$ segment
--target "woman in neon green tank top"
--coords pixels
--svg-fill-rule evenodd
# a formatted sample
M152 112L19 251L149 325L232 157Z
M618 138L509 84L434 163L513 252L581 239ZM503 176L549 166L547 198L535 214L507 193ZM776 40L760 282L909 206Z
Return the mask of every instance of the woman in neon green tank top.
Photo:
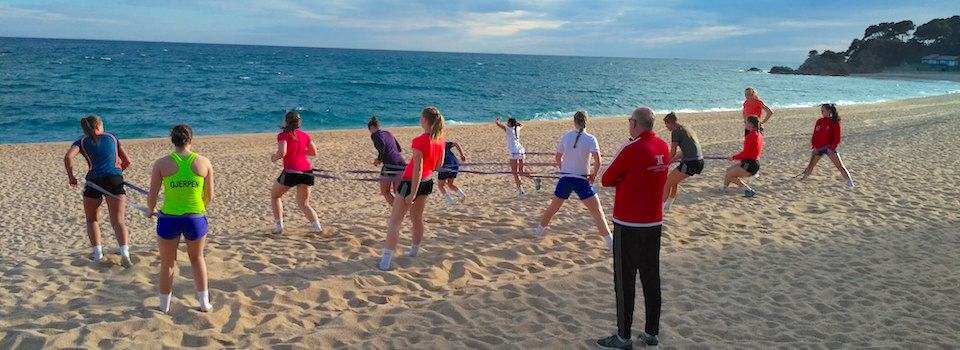
M192 130L189 125L176 125L171 132L171 139L175 147L174 152L157 160L153 166L148 202L147 217L158 216L157 231L161 264L159 278L160 310L165 313L169 312L172 284L177 253L181 235L185 238L201 311L207 312L212 308L207 289L207 275L203 252L207 230L206 208L213 196L213 171L209 159L191 152L192 138ZM161 185L165 196L160 212L155 212Z

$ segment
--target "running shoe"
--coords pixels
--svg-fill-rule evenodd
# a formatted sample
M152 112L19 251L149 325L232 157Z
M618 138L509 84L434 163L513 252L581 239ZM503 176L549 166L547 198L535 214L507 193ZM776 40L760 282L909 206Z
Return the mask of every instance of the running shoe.
M121 265L125 268L130 268L132 265L131 257L128 255L122 255L121 253Z
M638 339L646 346L644 347L654 347L658 346L658 336L656 335L651 335L647 333L645 331L640 333L640 335L638 335Z
M633 349L633 342L629 339L623 340L616 334L611 336L597 340L596 345L603 349Z
M750 189L746 189L744 193L744 197L750 198L755 196L756 194L756 192L754 190Z
M851 188L854 188L855 186L853 182L852 178L848 178L846 182L847 186Z

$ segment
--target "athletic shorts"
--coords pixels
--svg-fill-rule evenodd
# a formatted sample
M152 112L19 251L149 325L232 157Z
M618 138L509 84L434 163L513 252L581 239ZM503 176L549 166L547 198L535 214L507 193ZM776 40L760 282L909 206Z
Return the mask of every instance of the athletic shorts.
M405 171L406 163L402 163L396 164L389 164L383 163L380 172L380 176L394 176L398 177Z
M438 179L440 180L453 179L457 178L458 173L458 169L450 169L454 171L444 171L438 172Z
M702 172L704 165L704 160L700 159L701 160L691 160L681 161L676 170L689 176L700 174Z
M742 160L741 163L741 167L748 172L751 176L757 174L757 173L760 169L760 165L758 161L759 160Z
M511 148L510 151L510 158L508 159L515 160L521 160L525 159L525 150L522 146L517 148Z
M86 179L87 183L92 183L98 186L112 194L117 196L125 194L124 180L122 176L104 176L102 177L98 177ZM106 195L100 191L88 185L84 187L83 197L101 199Z
M826 155L830 152L829 147L830 146L824 146L815 150L816 154L821 157ZM838 153L838 151L837 150L833 150L832 153Z
M431 194L433 190L434 183L432 179L428 180L420 183L417 193L414 199L421 196L425 196ZM409 195L412 188L412 183L411 179L403 179L400 183L397 189L398 196L405 197Z
M157 229L157 233L159 237L165 240L177 239L182 235L186 240L191 241L199 239L205 236L208 230L207 217L203 214L168 215L161 213L158 214Z
M571 192L576 192L581 200L585 200L594 196L597 194L594 188L586 179L575 177L561 177L557 184L554 194L557 197L565 200L569 198Z
M296 173L284 171L280 175L277 179L277 182L282 185L288 187L293 187L302 184L312 186L315 184L315 177L308 173Z

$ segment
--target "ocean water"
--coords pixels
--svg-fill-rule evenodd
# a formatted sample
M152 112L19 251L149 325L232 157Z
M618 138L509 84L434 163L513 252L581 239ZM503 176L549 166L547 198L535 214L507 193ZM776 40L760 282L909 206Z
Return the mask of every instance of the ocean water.
M766 70L775 65L798 65L780 62L758 62L441 53L168 43L0 38L0 129L0 144L74 140L82 134L77 120L90 113L102 115L107 130L120 138L165 137L173 124L190 123L198 135L275 132L285 110L294 109L301 113L305 130L364 128L371 115L376 115L387 127L417 125L421 108L435 104L451 124L492 122L494 116L510 114L522 120L567 119L580 108L595 116L624 115L643 104L660 111L699 111L740 109L743 88L753 85L771 108L809 106L824 102L865 103L960 92L960 82L902 81L855 78L774 75L744 71L752 66Z

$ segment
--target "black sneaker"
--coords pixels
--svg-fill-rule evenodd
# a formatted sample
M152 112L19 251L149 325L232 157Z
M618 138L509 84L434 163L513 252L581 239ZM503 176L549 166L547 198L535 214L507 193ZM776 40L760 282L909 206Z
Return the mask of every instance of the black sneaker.
M629 339L623 340L616 334L611 336L597 340L596 345L603 349L633 349L632 340Z
M658 336L656 335L651 335L647 333L644 331L645 332L641 332L638 336L638 340L640 340L645 346L650 347L654 347L658 346Z

